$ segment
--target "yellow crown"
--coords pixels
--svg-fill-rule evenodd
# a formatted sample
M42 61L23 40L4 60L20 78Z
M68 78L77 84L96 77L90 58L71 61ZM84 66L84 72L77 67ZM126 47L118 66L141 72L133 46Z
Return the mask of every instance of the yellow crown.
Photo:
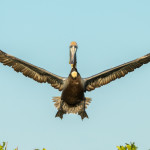
M74 41L73 40L70 44L70 46L74 46L78 47L77 43Z

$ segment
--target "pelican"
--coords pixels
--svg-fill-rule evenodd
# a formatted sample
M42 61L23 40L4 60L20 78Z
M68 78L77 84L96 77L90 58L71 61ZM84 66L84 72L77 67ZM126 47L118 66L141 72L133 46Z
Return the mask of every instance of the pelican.
M70 51L70 60L69 62L71 66L71 70L69 76L67 77L61 77L45 70L39 67L33 65L27 62L10 55L0 50L0 62L4 65L6 65L12 67L16 72L20 72L27 77L31 78L40 83L46 83L51 84L51 86L58 90L62 92L60 97L55 97L53 98L54 104L58 111L57 112L55 117L59 117L62 119L64 114L67 114L72 113L80 115L82 120L85 118L89 118L85 110L91 101L91 99L87 97L83 94L87 91L91 91L97 88L107 84L116 79L123 77L130 72L135 71L133 70L142 66L142 65L147 63L150 62L150 53L144 56L129 62L123 64L118 66L104 71L90 77L86 78L81 78L81 77L77 69L77 65L76 55L78 47L77 43L73 41L74 42L71 42L69 47Z

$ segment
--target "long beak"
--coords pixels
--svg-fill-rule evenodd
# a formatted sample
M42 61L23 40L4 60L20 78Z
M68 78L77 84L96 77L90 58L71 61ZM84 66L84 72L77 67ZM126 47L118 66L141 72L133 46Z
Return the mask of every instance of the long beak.
M73 47L70 47L70 62L69 63L73 65L76 65L76 54L77 48L75 46L71 46Z

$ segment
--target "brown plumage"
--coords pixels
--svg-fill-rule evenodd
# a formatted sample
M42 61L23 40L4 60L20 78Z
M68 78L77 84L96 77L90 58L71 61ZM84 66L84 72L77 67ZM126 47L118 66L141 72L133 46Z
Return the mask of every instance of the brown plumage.
M119 78L123 77L130 72L134 71L135 69L140 67L144 64L146 64L150 62L150 54L148 54L144 56L129 62L113 68L107 70L97 74L88 78L86 78L84 79L85 87L85 91L90 91L107 84L116 79Z
M80 101L85 99L84 94L84 88L82 80L80 75L77 71L77 69L76 68L72 68L71 72L67 80L66 85L66 86L62 92L61 98L63 99L61 100L65 100L63 101L70 105L75 105L79 103L80 103ZM74 70L75 71L77 72L77 77L75 78L72 77L71 74Z
M142 65L147 63L150 62L150 54L148 54L144 56L129 62L113 68L107 70L93 76L86 78L81 78L81 77L77 70L76 65L76 52L78 47L76 42L71 42L70 47L70 63L72 68L68 78L58 76L47 71L39 67L33 65L15 57L7 54L4 52L0 50L0 62L4 64L5 65L12 67L16 72L20 72L27 77L29 77L40 83L48 83L52 86L60 91L62 91L61 97L54 97L53 99L55 103L55 105L58 110L56 117L60 117L62 119L64 114L69 113L78 113L81 117L83 120L86 116L88 119L88 117L85 110L91 101L91 99L84 96L84 92L94 90L94 89L102 86L105 85L118 78L124 77L127 73L134 71L134 69L141 67Z
M13 56L7 54L0 50L0 62L4 64L2 65L6 65L12 67L16 72L20 72L27 77L31 78L38 82L42 83L46 83L46 82L52 85L52 86L60 91L62 91L63 87L63 83L65 79L65 78L58 76L47 71L39 67L33 65L24 61Z

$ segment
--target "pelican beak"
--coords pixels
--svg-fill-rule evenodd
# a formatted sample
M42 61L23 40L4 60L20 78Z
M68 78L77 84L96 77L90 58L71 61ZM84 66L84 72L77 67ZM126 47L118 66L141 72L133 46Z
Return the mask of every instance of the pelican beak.
M70 66L75 66L76 64L76 55L77 47L75 46L70 46L70 62L68 62L72 65Z

